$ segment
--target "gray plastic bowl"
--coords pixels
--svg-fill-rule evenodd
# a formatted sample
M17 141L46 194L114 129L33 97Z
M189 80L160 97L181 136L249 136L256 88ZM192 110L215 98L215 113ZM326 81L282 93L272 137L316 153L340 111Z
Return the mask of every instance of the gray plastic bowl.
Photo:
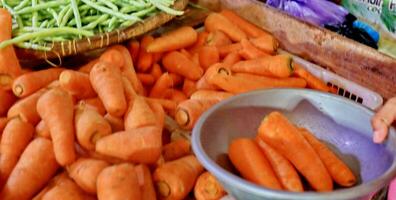
M368 109L348 99L334 95L310 90L286 89L269 90L257 91L236 96L217 104L203 114L193 130L192 144L193 150L199 160L207 170L211 172L223 185L229 194L240 200L325 200L348 199L367 199L369 195L387 185L396 174L396 138L395 129L391 129L387 141L383 144L375 144L371 141L372 131L370 120L374 113ZM265 115L274 110L282 112L295 124L308 128L320 139L326 143L342 160L349 165L359 180L359 184L354 187L323 193L312 192L296 193L266 189L245 180L231 172L230 164L227 160L227 150L230 143L234 138L243 137L254 137L259 124Z

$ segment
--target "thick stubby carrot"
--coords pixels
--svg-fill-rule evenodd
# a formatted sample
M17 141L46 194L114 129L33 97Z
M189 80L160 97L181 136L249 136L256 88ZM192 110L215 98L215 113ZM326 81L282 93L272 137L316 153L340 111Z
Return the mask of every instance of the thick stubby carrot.
M199 49L198 52L194 53L192 57L192 61L202 68L200 64L199 57Z
M169 100L165 99L151 98L147 98L147 101L152 102L158 103L158 104L162 105L165 110L172 111L176 110L177 104L176 102Z
M182 90L184 94L188 97L190 97L197 89L196 87L196 83L195 82L188 79L184 79Z
M45 124L46 123L42 120L36 125L35 130L37 136L42 137L49 139L51 138L49 129L48 128Z
M42 70L29 73L20 76L14 80L13 85L13 91L16 96L21 97L25 97L35 92L44 87L53 81L59 78L60 73L65 69L59 68L49 68L51 69Z
M106 121L104 117L98 113L95 109L92 109L88 107L84 107L86 108L81 108L81 111L75 114L75 122L76 138L80 145L88 150L94 150L95 148L96 141L112 133L111 125Z
M28 145L22 154L17 164L14 168L9 177L0 195L0 199L5 200L24 200L30 199L45 186L48 181L54 176L59 167L54 154L52 142L50 140L42 138L36 138Z
M210 46L214 46L220 48L223 46L230 45L232 42L230 38L223 32L218 30L216 30L210 33L209 34L206 41L206 45Z
M178 85L182 84L183 80L183 77L182 76L175 73L169 73L169 74L172 79L173 83L173 87L180 86Z
M107 113L104 117L106 121L110 124L112 132L118 132L124 130L125 130L124 125L124 120L121 118L115 117L110 114Z
M92 86L102 101L107 111L111 114L115 116L122 116L125 112L127 108L127 105L123 87L122 78L121 73L119 69L111 66L111 64L101 62L94 66L90 73L90 79Z
M42 200L43 196L49 191L56 186L61 184L69 179L68 174L65 172L63 172L53 177L41 191L32 198L32 200Z
M184 129L188 129L188 130L192 129L195 124L201 115L202 114L211 107L215 104L219 102L215 100L195 100L191 99L182 102L179 104L176 110L176 114L175 118L178 124Z
M222 62L227 65L230 66L231 66L238 62L242 59L238 52L234 52L230 53L224 58Z
M18 101L8 110L7 116L8 118L12 118L18 116L20 116L23 120L32 124L32 125L36 125L40 120L40 117L37 111L36 106L38 99L47 91L44 89L42 89L33 94Z
M265 155L261 152L260 148L255 144L254 140L247 138L237 138L232 141L228 149L228 155L232 163L244 178L250 181L266 188L279 190L282 189L281 183L279 181L268 160Z
M294 125L289 122L288 119L278 112L272 112L264 118L259 127L258 132L258 136L265 142L289 160L296 168L307 180L314 189L321 192L326 191L331 191L333 188L333 182L325 166L318 155L313 148Z
M194 190L194 195L196 199L197 200L218 200L222 198L222 197L226 195L226 193L223 187L222 186L214 176L208 172L203 172L198 178L195 185Z
M216 63L207 69L207 70L201 79L197 81L197 89L200 90L206 89L209 90L215 90L219 88L209 83L209 79L214 75L219 74L230 75L231 73L226 64L220 63Z
M256 137L256 142L266 157L267 158L284 189L294 192L303 192L304 190L303 185L299 176L296 170L293 166L288 160L275 150L263 141L258 137Z
M130 40L132 41L128 42L128 49L131 56L132 60L135 66L136 64L137 66L137 62L139 54L140 46L140 42L137 40Z
M20 156L33 137L34 132L34 128L30 123L24 122L19 118L17 117L10 120L7 124L1 136L0 149L1 154L0 159L0 176L1 180L6 180L15 166L18 161Z
M67 177L47 191L42 197L42 200L67 199L80 200L88 200L84 192L73 180L68 177Z
M144 97L139 96L138 95L130 105L128 111L125 116L124 120L124 124L125 130L129 130L147 126L153 126L157 124L157 120L156 116L145 99Z
M208 15L204 23L205 27L205 28L208 32L212 32L216 30L219 30L225 33L232 41L237 42L247 38L247 36L241 29L226 18L223 16L217 13L213 13L209 15Z
M140 48L137 64L137 69L142 72L144 72L148 70L152 65L153 63L153 54L148 52L147 53L147 48L150 43L154 41L154 39L152 36L148 35L147 35L142 38Z
M125 66L125 60L121 52L115 48L107 48L104 53L100 56L99 61L100 62L105 62L111 64L112 67L121 68L124 66Z
M53 142L56 159L60 165L64 166L72 163L76 158L76 154L74 148L74 141L75 137L74 126L74 107L71 96L65 91L61 89L52 89L47 92L38 100L37 105L37 110L40 116L49 129L50 130L52 142Z
M199 62L201 67L205 70L211 66L212 65L219 62L220 61L220 57L219 52L217 47L213 46L203 46L199 51Z
M5 127L9 120L7 120L9 119L5 117L1 117L0 120L0 133L2 133Z
M156 126L148 126L140 128L127 130L125 131L114 133L101 139L97 141L96 146L96 152L109 156L122 159L126 161L129 161L138 163L151 164L155 163L158 159L161 153L162 141L162 131L159 127L155 125Z
M331 176L336 183L342 186L346 187L350 187L356 184L356 177L347 165L334 154L326 145L321 142L306 129L304 128L299 128L300 132L308 142L314 149L319 156Z
M80 158L73 163L69 166L67 168L68 173L71 178L76 182L78 186L86 192L90 194L96 194L97 190L96 184L98 176L103 169L111 165L105 161L89 158Z
M127 102L129 102L133 101L138 94L137 93L130 82L127 78L123 76L122 79L125 95Z
M217 91L209 90L198 90L191 95L190 99L201 100L210 100L221 101L223 100L231 97L234 96L232 93Z
M114 165L102 170L97 179L97 192L98 200L120 200L118 199L138 200L142 199L142 195L140 190L138 178L135 169L134 165L127 163L122 164Z
M156 192L153 183L151 173L149 168L145 165L140 164L140 165L135 166L136 176L137 174L139 184L140 186L140 190L142 195L141 199L144 200L156 200Z
M330 90L330 88L321 80L313 75L302 67L297 65L297 64L292 65L295 67L294 74L298 77L302 78L307 81L307 86L310 88L318 90L325 92L329 92Z
M188 99L188 98L182 91L175 89L167 89L165 94L164 98L169 99L176 102L176 103L180 103L181 102Z
M171 88L174 86L173 80L169 73L165 73L161 75L161 76L156 82L152 88L149 96L153 98L162 98L165 93L166 89Z
M92 87L90 80L89 75L84 73L72 70L65 70L60 74L59 78L59 82L60 86L71 94L79 99L93 98L97 96L97 95L93 88Z
M99 62L99 58L97 58L95 59L90 61L84 65L79 68L78 71L80 72L89 74L94 65L95 65Z
M165 55L162 61L163 64L166 69L170 72L178 74L192 80L197 80L203 75L203 71L200 67L200 66L195 63L191 60L189 59L181 53L176 51L174 51Z
M91 98L89 99L85 99L80 101L79 104L82 105L88 105L96 108L96 110L100 113L98 114L104 115L106 114L106 110L102 102L99 98Z
M184 49L180 49L179 52L186 56L187 58L192 59L192 53L191 55L189 51L188 53L188 51Z
M147 46L147 52L166 52L181 49L192 45L196 42L198 33L197 33L195 29L189 26L183 26L162 36L157 38Z
M154 64L153 65L153 66L151 70L151 75L155 78L153 79L158 80L161 75L162 75L162 71L160 65L156 63Z
M156 102L153 102L149 101L146 99L151 109L154 113L156 117L157 121L158 127L162 128L164 127L165 119L166 114L164 109L162 105Z
M250 37L254 37L255 38L264 35L268 35L270 34L266 32L260 28L253 24L242 18L231 10L224 9L219 13L222 15L232 22L242 30Z
M196 41L192 46L188 48L188 50L190 53L191 54L195 54L204 44L205 46L206 40L207 42L207 38L209 34L209 33L205 31L201 31L203 32L198 32L197 40Z
M162 150L162 154L164 158L165 161L170 161L178 159L185 156L189 155L191 151L190 148L191 145L189 141L188 140L180 139L175 141L174 141L163 146Z
M154 172L153 177L156 187L161 199L168 200L180 200L184 199L193 188L197 178L203 172L203 168L194 155L190 155L164 164L158 167Z
M14 104L17 99L11 91L7 91L2 89L0 89L0 100L1 98L0 105L0 116L2 116L6 115L10 107Z
M142 84L146 86L150 86L154 84L155 83L155 79L153 75L144 73L137 73L138 78Z
M234 43L229 45L223 46L218 48L220 56L221 57L223 58L224 57L231 53L237 52L239 55L239 51L242 49L242 45L239 41L239 43Z
M249 40L245 39L244 38L241 42L242 47L239 51L240 56L247 60L254 59L262 57L267 57L271 55L269 54L268 54L263 51L262 51L254 46Z
M15 52L13 45L10 45L0 50L0 88L7 89L11 89L13 80L21 74L21 67L18 59ZM0 30L0 42L11 39L12 37L12 18L10 13L5 9L0 8L0 23L2 27Z
M277 40L272 35L266 34L267 35L263 35L257 38L250 39L250 42L259 49L264 52L272 55L272 54L276 53L279 46L279 44Z
M241 61L233 65L229 68L234 72L249 73L259 75L269 76L273 77L284 78L291 76L294 70L293 65L293 61L291 57L286 55L279 55L275 56L272 56L243 61Z

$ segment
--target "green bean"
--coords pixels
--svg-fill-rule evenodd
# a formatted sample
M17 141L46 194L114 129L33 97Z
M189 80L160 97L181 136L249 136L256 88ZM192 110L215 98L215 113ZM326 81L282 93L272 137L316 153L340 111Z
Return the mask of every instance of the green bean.
M84 30L87 30L95 28L98 24L108 19L109 15L105 14L107 15L103 15L101 16L96 20L83 27Z
M23 43L16 43L15 45L21 48L32 49L42 51L49 51L52 49L49 47L43 46L36 44L34 44L25 42Z
M77 28L81 28L82 26L80 15L78 7L78 4L76 0L71 0L71 5L74 15L76 22L76 24Z
M47 9L49 13L53 16L53 19L58 19L58 15L56 11L54 9L50 8Z
M68 5L64 7L60 12L57 19L58 26L60 27L63 19L66 14L68 11L70 7L70 5Z
M102 3L108 7L115 11L118 11L118 7L111 2L107 0L98 0L98 2Z
M52 1L40 4L37 5L33 7L33 6L23 8L23 9L16 11L16 14L20 14L31 13L35 11L36 11L49 8L68 4L68 1L62 0L63 1L56 0L58 1Z
M113 15L124 20L139 21L141 21L141 19L132 15L126 15L122 13L113 11L105 7L97 5L96 3L89 0L81 0L81 1L94 8L104 13L111 15Z
M73 13L72 7L70 6L67 11L65 15L63 17L61 21L60 27L64 27L67 23L69 19Z
M32 21L32 25L33 27L37 27L38 19L37 20L38 16L38 12L36 11L34 11L33 14ZM32 7L36 6L37 4L37 0L32 0Z
M156 10L156 8L157 7L154 6L150 7L144 10L139 11L133 14L138 17L142 17L148 14L149 13L150 13Z
M30 0L23 0L24 1L20 2L20 4L19 4L13 8L15 9L13 10L17 11L23 8L24 7L25 7L29 4Z
M134 11L138 11L138 10L142 9L142 7L138 7L129 5L127 6L125 6L121 8L120 12L123 13L129 13Z
M149 2L150 2L160 10L161 10L169 14L176 15L176 16L181 15L185 14L183 13L185 12L176 10L173 9L165 6L160 2L162 1L156 0L149 0Z
M48 20L43 21L40 25L39 28L46 28L48 24Z

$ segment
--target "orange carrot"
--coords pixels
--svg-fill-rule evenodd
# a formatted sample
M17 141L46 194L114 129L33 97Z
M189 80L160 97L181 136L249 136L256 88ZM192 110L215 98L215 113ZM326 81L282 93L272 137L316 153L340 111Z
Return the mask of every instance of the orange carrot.
M262 51L254 46L249 40L245 39L244 38L241 42L242 47L239 51L240 56L247 60L254 59L262 57L266 57L270 56L270 55Z
M184 48L189 46L195 43L197 39L197 32L192 27L188 26L183 26L162 36L157 38L147 46L147 52L164 52L176 50Z
M9 120L7 119L9 118L3 117L1 118L0 119L0 133L2 133L5 127Z
M38 194L34 196L32 200L42 200L43 196L49 191L56 186L60 185L66 181L70 179L69 178L66 172L62 172L51 179L48 183Z
M97 59L92 60L79 68L78 71L81 72L89 74L94 65L95 65L99 62L99 58L95 58Z
M127 130L125 131L114 133L101 139L97 141L96 146L96 152L104 155L122 159L124 160L138 163L151 164L155 163L158 159L161 153L162 139L161 140L162 133L161 129L156 126L147 126L140 128Z
M37 136L42 137L49 139L51 138L49 129L48 128L45 124L43 120L42 120L36 125L35 129L36 133Z
M138 178L136 173L135 168L132 164L125 163L123 164L113 165L102 170L97 179L97 192L98 200L108 200L131 199L137 200L141 199L142 195L140 190Z
M187 129L188 130L192 129L195 124L201 115L202 114L211 107L215 104L219 102L215 100L195 100L191 99L182 102L179 104L176 110L176 114L175 118L177 122L183 129Z
M221 48L223 46L230 45L232 42L230 38L223 32L218 30L215 30L209 34L207 38L206 43L209 46L213 46Z
M237 52L239 55L239 52L242 48L242 44L240 43L236 43L232 44L224 46L218 48L220 56L220 57L224 57L231 53Z
M262 51L269 54L273 54L277 51L279 44L278 42L272 35L266 34L261 36L260 37L251 39L250 42L256 47Z
M125 130L129 130L147 126L152 126L158 124L157 119L154 113L151 109L144 97L139 96L138 95L130 105L128 111L125 116L124 123Z
M153 37L149 35L145 35L142 39L141 42L139 54L137 64L137 69L142 72L149 70L153 63L153 54L148 52L147 49L150 43L151 43L155 40L154 39Z
M220 199L227 194L222 186L213 175L208 172L203 172L198 178L194 188L194 195L196 199L197 200L216 200Z
M203 32L199 32L197 38L196 42L189 48L188 47L188 51L191 53L189 54L193 54L195 53L206 43L208 35L209 35L209 33L205 31L201 31Z
M163 157L165 160L166 161L170 161L178 159L185 156L189 155L191 151L190 150L190 143L188 140L180 139L175 141L174 141L163 146L162 153Z
M230 53L224 58L222 62L229 66L231 66L240 61L241 59L241 58L238 52L232 52Z
M131 57L134 64L137 65L137 62L139 54L140 48L140 44L138 40L130 40L132 41L128 42L128 49Z
M231 75L231 71L227 68L226 64L220 63L216 63L207 69L207 70L201 79L197 81L197 89L200 90L205 89L212 90L216 90L217 88L217 87L209 83L209 79L213 76L217 74Z
M103 137L111 134L112 130L110 124L106 121L104 117L98 113L95 109L90 108L86 106L81 106L78 110L75 115L75 122L76 138L80 145L88 150L94 150L95 148L96 141Z
M188 97L189 97L197 90L196 85L196 83L195 82L188 79L184 79L184 81L182 89L183 93Z
M298 129L288 121L288 119L278 112L273 112L266 116L261 123L258 130L258 136L265 142L289 160L306 179L315 190L320 191L331 191L333 188L333 182L325 166L313 148L305 139Z
M319 156L323 163L326 167L329 173L335 182L340 185L346 187L350 187L356 184L356 177L346 164L335 155L326 145L321 142L306 129L304 128L299 128L300 132L308 142L313 148Z
M40 120L40 117L37 111L36 106L38 99L47 91L44 89L42 89L33 94L18 101L8 110L7 116L8 118L12 118L18 116L20 116L23 120L32 124L32 125L36 125Z
M60 74L59 78L59 82L60 86L74 96L80 99L92 98L98 96L92 87L92 86L90 82L89 75L86 74L81 72L70 70L65 70Z
M84 192L73 180L68 177L66 177L60 182L54 186L50 189L43 195L42 200L65 199L84 200L88 200L85 193Z
M203 46L199 51L199 62L201 67L205 70L211 66L212 65L219 62L220 60L220 56L217 47L213 46Z
M52 142L50 140L42 138L36 138L28 145L22 154L18 162L11 173L0 195L0 199L5 200L15 200L30 199L45 186L48 181L54 176L59 166L55 158ZM35 180L33 181L27 181L29 180Z
M270 34L266 32L260 28L253 24L249 22L242 18L231 10L224 9L219 13L222 15L232 22L242 30L250 37L258 37L264 35L268 35Z
M252 139L244 138L239 138L233 140L230 145L228 150L228 154L230 159L232 163L241 174L244 178L252 182L267 188L280 190L282 187L273 170L269 162L266 157Z
M155 83L155 79L153 75L149 74L141 73L137 73L138 78L141 82L143 85L150 86L154 84Z
M192 57L192 61L196 64L202 68L199 61L199 54L199 50L197 50L198 52L194 53L194 55Z
M299 176L297 172L293 166L288 160L267 144L258 137L256 137L256 142L268 160L283 187L284 188L289 191L298 192L303 192L304 190L303 185Z
M115 48L107 48L104 53L100 56L99 61L100 62L104 62L108 63L112 65L112 67L121 68L125 66L125 59L123 58L123 54L118 50Z
M165 93L165 90L174 86L173 80L169 73L165 73L161 75L161 76L156 82L152 88L149 96L155 98L162 98Z
M156 63L158 63L163 57L164 53L160 52L156 53L153 53L153 64Z
M192 55L186 50L184 49L180 49L180 53L181 53L187 57L187 58L192 59Z
M223 16L217 13L213 13L208 16L207 17L205 21L205 28L208 32L212 32L216 30L219 30L223 32L228 36L229 36L232 41L237 42L247 38L247 36L241 29L226 18Z
M96 108L96 109L99 113L101 115L105 115L106 111L106 110L102 102L99 98L92 98L88 99L85 99L80 101L79 104L81 105L85 105L85 104Z
M130 102L134 100L137 95L137 93L133 87L132 85L127 78L123 76L122 79L123 84L126 98L127 102Z
M14 50L13 44L6 47L0 50L0 88L6 89L10 89L12 87L12 83L15 78L21 74L21 67L18 59ZM0 30L0 42L11 39L12 37L12 18L10 13L5 9L0 8L0 24L3 26Z
M162 61L163 64L166 69L170 72L178 74L192 80L198 80L203 74L203 70L195 63L189 59L181 53L176 51L174 51L165 55Z
M170 200L180 200L184 199L193 188L196 180L201 173L204 169L198 161L193 154L164 164L158 167L153 174L153 178L159 194L161 199Z
M170 100L164 99L152 98L148 98L146 99L150 102L154 102L159 104L163 106L163 108L169 111L173 111L176 110L177 104L176 102Z
M158 80L159 78L162 74L162 72L161 68L159 64L155 63L152 68L151 71L151 73L155 80Z
M313 75L302 67L297 65L298 64L294 64L295 70L294 69L294 74L298 77L302 78L307 81L307 83L308 87L314 89L319 90L325 92L329 92L330 90L330 88L321 80Z
M10 107L14 104L17 99L11 91L6 91L2 89L0 89L0 100L1 98L0 105L0 116L4 116L8 111Z
M136 174L138 178L139 186L140 184L140 189L142 196L141 200L156 200L156 192L153 183L151 173L149 169L146 165L139 165L135 167Z
M160 128L164 127L165 116L165 112L164 109L161 104L147 100L148 103L150 107L156 116L157 121L158 125Z
M74 148L74 125L73 121L74 117L74 111L72 99L70 95L65 91L61 89L52 89L47 92L38 100L37 105L37 110L42 119L49 129L51 134L51 138L53 142L56 159L60 165L64 166L72 163L76 159L76 154Z
M192 94L190 98L196 100L210 100L221 101L223 100L231 97L234 96L232 93L217 91L209 90L198 90Z
M121 118L115 117L109 114L106 114L104 117L106 121L110 124L112 132L118 132L124 130L125 130L124 125L124 120Z
M14 80L13 85L13 91L16 96L21 97L25 97L35 92L44 87L53 81L59 78L60 73L64 70L60 68L49 68L51 69L42 70L29 73L20 76Z
M252 74L268 76L281 78L285 78L290 76L293 72L293 62L291 57L286 55L279 55L275 56L272 56L254 59L252 60L241 61L231 66L231 70L234 72L250 73Z
M175 89L167 89L164 98L169 99L176 102L177 103L179 103L183 101L188 99L188 98L182 91Z
M0 172L1 180L6 180L15 166L18 161L20 156L32 138L34 133L34 128L30 123L24 122L19 118L17 117L10 120L7 124L5 128L1 137L0 149L1 153L0 162Z
M109 113L115 116L122 116L125 112L127 108L127 105L123 87L122 78L121 73L119 69L111 66L111 64L107 63L100 62L91 70L90 75L91 84L101 100L102 100L104 106Z
M68 173L72 179L76 182L78 186L86 192L90 194L96 194L97 190L96 184L97 180L98 177L102 170L109 166L110 165L106 161L89 158L80 158L73 163L69 166L67 168Z

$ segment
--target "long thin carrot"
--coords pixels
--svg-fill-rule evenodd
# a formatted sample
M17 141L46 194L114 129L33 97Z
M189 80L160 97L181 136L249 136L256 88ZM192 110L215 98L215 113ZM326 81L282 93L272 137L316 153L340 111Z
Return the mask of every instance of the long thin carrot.
M127 105L123 87L122 78L119 68L112 67L111 64L107 63L100 62L94 66L90 73L90 79L92 86L102 101L107 111L111 114L115 116L122 116L125 112L127 108Z
M150 52L164 52L176 50L184 48L194 44L196 42L198 33L192 27L188 26L183 26L162 36L157 38L147 46L147 51Z
M151 109L154 113L156 115L157 123L159 128L163 128L164 127L165 119L165 111L162 105L156 102L153 102L146 99Z
M170 72L172 72L183 76L189 79L194 80L198 80L203 74L203 70L195 63L189 59L181 53L176 51L174 51L165 55L162 61L163 64L166 69Z
M250 42L255 46L261 50L269 54L275 54L277 50L279 45L278 41L271 35L268 34L264 35L259 36L261 37L250 39Z
M217 91L209 90L199 90L197 91L191 95L190 99L201 100L210 100L221 101L223 100L231 97L234 96L232 93Z
M225 9L221 11L220 14L227 18L230 22L231 21L242 30L250 37L254 37L255 38L264 35L268 35L270 34L266 32L260 28L253 24L242 18L234 12L230 10Z
M142 195L140 190L138 178L136 173L135 168L132 164L125 163L121 164L110 166L102 170L97 179L97 192L98 200L108 200L131 199L137 200L141 199Z
M184 79L182 90L184 94L188 97L190 97L197 89L196 87L196 83L195 82L188 79Z
M234 43L229 45L223 46L218 48L219 50L220 57L224 57L231 53L237 52L239 55L239 51L242 49L242 45L239 41L239 43Z
M122 52L121 52L115 48L107 48L104 53L100 56L99 61L100 62L105 62L110 64L114 67L119 68L121 68L125 66L125 60L123 57L123 56Z
M140 48L137 65L137 69L142 72L149 70L153 63L153 54L148 52L147 49L148 45L154 41L154 39L152 36L148 35L147 35L142 38Z
M347 165L334 154L328 147L313 136L311 132L304 128L299 128L300 132L309 143L315 150L326 167L329 173L336 183L342 186L346 187L350 187L356 184L356 177Z
M304 190L303 185L299 176L297 172L293 166L288 160L267 144L263 141L260 138L256 137L256 142L270 163L274 171L283 187L284 188L289 191L298 192L303 192Z
M318 90L325 92L329 92L330 90L330 88L321 80L313 75L302 67L296 64L292 65L295 67L294 74L298 77L302 78L307 81L307 86L310 88Z
M51 138L53 142L56 159L60 165L64 166L72 163L76 159L76 154L74 148L74 125L73 121L74 117L74 108L71 96L65 91L61 89L52 89L47 92L38 100L37 105L37 110L42 119L49 129L51 134Z
M198 161L193 154L164 164L158 167L153 174L153 178L161 199L172 200L180 200L184 199L193 188L196 180L201 173L204 169Z
M171 88L174 86L173 80L169 73L165 73L161 75L161 76L156 82L152 88L149 96L155 98L161 98L164 96L165 92L166 89Z
M213 46L203 46L199 51L199 58L200 66L204 68L204 71L212 65L219 62L220 61L220 57L219 52L217 47Z
M136 64L137 66L137 62L139 54L140 46L140 42L137 40L130 40L132 41L128 42L128 49L131 56L132 60L135 66Z
M45 185L55 174L59 166L55 158L52 142L50 140L42 138L36 138L28 145L22 154L18 162L11 173L0 195L0 199L5 200L19 200L30 199L45 186ZM35 180L33 181L27 181L29 180Z
M278 112L272 112L264 118L259 127L258 132L258 136L265 142L289 160L306 179L313 188L318 191L331 191L333 188L333 182L325 166L318 155L310 144L306 140L296 127L289 122L288 119Z
M224 58L222 62L227 65L230 66L231 66L238 62L242 59L238 52L234 52L230 53Z
M115 117L109 114L106 114L104 117L106 121L110 124L112 132L118 132L124 130L125 130L124 125L124 120L121 118Z
M231 66L231 70L234 72L250 73L252 74L268 76L282 78L286 78L292 75L294 69L293 66L293 62L291 57L286 55L278 55L276 56L272 56L254 59L252 60L241 61Z
M91 98L89 99L85 99L80 101L79 104L82 105L88 105L96 108L96 110L100 113L98 114L104 115L106 114L106 110L102 102L99 98Z
M65 70L60 74L59 78L59 82L60 86L71 94L79 99L93 98L97 96L97 95L93 88L92 87L90 80L89 75L86 74L81 72L70 70Z
M0 161L0 176L1 180L6 180L15 166L18 161L20 156L33 137L34 132L34 128L30 123L24 122L19 118L17 117L10 120L7 124L1 136L0 150L1 154Z
M89 74L94 65L95 65L99 62L99 58L97 58L95 59L90 61L84 65L79 68L78 71L81 72Z
M208 32L212 32L216 30L219 30L223 32L233 40L234 42L238 42L242 40L247 38L247 35L237 26L232 22L223 16L217 13L213 13L209 15L208 15L205 21L205 28Z
M226 195L226 193L224 189L220 183L218 181L212 174L208 172L203 172L198 178L194 188L194 195L196 199L197 200L216 200L220 199Z
M190 47L189 46L188 51L191 53L189 54L193 54L195 53L206 43L208 35L209 35L209 33L205 31L201 31L203 32L199 32L197 38L196 42Z
M42 70L29 73L20 76L14 80L13 85L13 91L16 96L21 97L25 97L31 94L44 87L53 81L59 78L60 73L65 69L59 68L49 68L51 69Z
M6 115L10 107L14 104L17 99L11 91L6 91L2 89L0 89L0 100L1 98L0 105L0 116L2 116Z
M97 180L98 177L101 171L107 167L111 165L105 161L89 158L80 158L73 163L69 166L67 168L68 173L71 178L76 182L78 186L86 192L90 194L96 194L97 190L96 184Z
M156 79L154 80L160 79L158 78L162 75L162 71L161 68L159 64L155 63L152 68L151 71L152 76Z
M10 89L12 87L12 83L15 78L21 74L21 67L13 47L14 46L10 45L0 50L0 88L6 89ZM10 13L6 9L0 8L0 23L2 27L0 31L0 42L11 39L12 37L12 18Z
M50 189L43 195L42 200L64 199L68 199L83 200L87 199L85 194L83 190L71 179L67 177L57 184Z
M220 48L223 46L230 45L232 42L230 38L223 32L218 30L216 30L210 33L209 34L206 41L206 45L211 46L219 47Z
M125 130L129 130L147 126L153 126L157 124L157 119L154 113L147 102L144 97L138 96L134 99L134 100L129 107L128 111L125 116L124 123Z
M0 120L0 133L2 133L5 127L9 120L7 120L9 119L5 117L1 117Z
M182 91L175 89L167 89L164 98L169 99L176 102L177 103L179 103L183 101L188 99L188 98Z
M48 128L45 124L46 123L42 120L36 125L35 129L36 133L37 136L42 137L49 139L51 138L49 129Z
M154 84L155 82L155 77L151 74L141 73L137 73L137 76L141 83L146 86L150 86Z
M201 115L202 114L211 107L219 101L215 100L199 100L191 99L182 102L178 105L175 118L178 124L183 128L188 130L192 129L195 124Z
M37 111L36 106L38 99L47 91L44 89L42 89L33 94L18 101L8 110L7 116L8 118L12 118L18 116L20 116L23 120L35 125L40 121L40 117Z
M101 139L97 141L96 146L96 152L109 156L122 159L124 160L138 163L151 164L155 163L158 159L161 153L162 139L162 132L160 128L156 126L149 126L145 127L114 133Z
M156 200L156 192L153 183L151 173L148 167L145 165L140 164L140 165L135 166L135 169L138 179L142 196L141 199L144 200Z
M262 51L254 46L249 40L245 39L244 38L241 42L242 47L239 51L240 56L247 60L254 59L262 57L267 57L271 55L269 54L268 54L263 51Z
M175 141L174 141L163 146L162 150L162 154L165 161L170 161L178 159L185 156L189 155L191 151L190 148L191 145L189 141L188 140L180 139Z

